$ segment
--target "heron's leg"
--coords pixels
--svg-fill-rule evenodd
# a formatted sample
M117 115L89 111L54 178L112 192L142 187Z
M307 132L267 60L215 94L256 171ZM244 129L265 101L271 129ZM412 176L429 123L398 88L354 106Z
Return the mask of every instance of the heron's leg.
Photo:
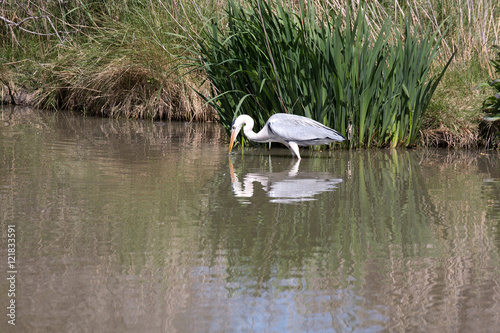
M299 161L300 159L301 161L301 155L300 157L299 149L298 145L294 142L288 142L288 147L292 153L292 155L296 155Z

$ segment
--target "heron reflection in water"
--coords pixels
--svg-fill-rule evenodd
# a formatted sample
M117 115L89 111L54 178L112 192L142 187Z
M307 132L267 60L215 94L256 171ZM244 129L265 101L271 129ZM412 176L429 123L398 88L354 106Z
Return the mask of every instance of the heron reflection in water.
M334 191L343 180L340 178L336 178L331 174L327 172L317 172L311 171L299 172L300 161L297 160L290 168L279 171L257 171L244 173L241 177L242 181L237 176L230 158L229 161L229 168L233 193L236 198L242 199L242 203L249 204L252 202L247 199L254 197L254 191L257 195L262 189L265 193L271 203L295 203L316 200L321 193ZM261 196L256 200L263 200ZM257 183L257 188L253 187Z
M314 120L304 117L290 114L278 113L270 117L263 128L257 133L253 132L254 121L249 115L241 115L235 119L232 125L232 130L229 149L229 153L231 152L235 139L244 124L243 132L249 140L262 143L269 142L278 142L283 144L289 148L293 155L297 156L300 161L301 158L298 146L305 146L327 144L334 142L341 142L346 139L336 131Z

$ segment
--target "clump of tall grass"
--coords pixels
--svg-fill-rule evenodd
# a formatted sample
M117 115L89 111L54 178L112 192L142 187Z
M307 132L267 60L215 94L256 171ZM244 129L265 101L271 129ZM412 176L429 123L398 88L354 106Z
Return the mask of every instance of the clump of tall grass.
M423 120L420 144L425 146L432 145L461 148L483 146L487 140L482 133L480 122L482 118L481 102L491 94L489 88L475 89L475 87L494 73L488 61L495 55L491 46L500 44L500 2L495 0L444 0L436 0L420 1L416 0L374 1L353 0L348 2L353 11L357 11L361 3L365 6L367 23L374 31L378 31L385 21L389 19L393 21L392 30L396 33L403 32L405 16L410 22L410 28L429 25L433 31L443 36L440 42L440 53L433 63L443 66L455 52L454 61L447 70L435 92ZM333 11L342 15L345 11L346 1L331 0L333 1L315 1L318 8L325 12Z
M212 87L212 94L205 97L217 111L221 121L228 129L234 117L242 113L249 114L262 125L271 114L279 112L293 113L315 119L335 129L348 138L349 147L389 146L411 146L416 143L423 116L434 92L451 59L437 75L432 75L430 65L438 53L438 47L442 37L429 31L412 30L407 20L403 35L393 35L389 21L382 26L374 38L365 18L365 12L362 8L355 14L348 11L344 16L319 16L312 5L299 1L298 10L287 9L278 1L274 7L265 1L253 0L246 6L229 2L227 10L227 24L221 26L220 22L213 22L207 28L198 50L199 65L205 70Z
M486 140L485 146L488 146L500 148L500 78L489 80L488 84L494 91L494 95L490 96L484 100L482 107L486 115L484 118L488 123L484 124L482 131ZM495 69L496 76L500 75L500 46L494 46L496 53L496 58L491 60L492 67Z
M489 121L493 121L500 120L500 78L496 78L488 82L488 85L492 87L495 91L494 95L487 98L483 103L483 110L488 115L484 118ZM495 70L496 75L500 75L500 46L494 46L494 49L497 51L496 58L491 60L491 64Z

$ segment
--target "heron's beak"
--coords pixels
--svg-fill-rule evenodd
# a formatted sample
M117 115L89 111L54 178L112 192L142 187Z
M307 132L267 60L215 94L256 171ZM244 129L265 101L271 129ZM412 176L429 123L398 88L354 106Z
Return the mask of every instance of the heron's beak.
M235 139L238 133L238 131L237 130L233 130L231 134L229 149L229 153L231 153L232 149L232 148L234 144Z

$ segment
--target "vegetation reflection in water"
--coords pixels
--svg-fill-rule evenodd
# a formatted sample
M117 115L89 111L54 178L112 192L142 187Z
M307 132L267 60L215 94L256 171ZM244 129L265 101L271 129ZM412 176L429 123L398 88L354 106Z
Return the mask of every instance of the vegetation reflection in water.
M490 174L499 166L494 156L491 168L477 154L403 151L355 151L335 153L333 160L310 159L300 164L301 170L310 171L311 165L319 163L345 178L337 190L325 193L319 200L303 202L300 206L279 204L267 205L270 200L263 195L253 195L251 205L232 205L227 218L227 210L213 216L211 221L226 221L215 228L217 236L209 234L213 249L219 249L223 240L224 248L235 249L236 254L225 266L232 296L244 294L261 297L294 291L294 314L320 318L339 330L348 327L368 328L385 327L414 330L422 324L429 328L458 328L465 315L467 324L488 330L487 325L472 318L477 315L487 322L498 322L498 290L491 296L489 287L498 284L499 275L488 268L499 266L498 244L498 198L494 206L484 202L481 173ZM251 164L256 158L245 157L234 164ZM256 165L265 165L269 159L262 156ZM245 176L255 165L241 168ZM477 174L470 174L471 165L478 167ZM475 313L469 318L464 312Z
M0 137L0 206L2 225L17 224L20 261L19 325L26 330L70 331L72 327L86 327L90 331L218 331L247 330L330 331L361 330L490 331L500 323L500 211L499 160L496 153L454 151L362 150L321 153L312 150L297 166L286 149L249 149L229 159L223 130L207 125L124 121L24 112L10 115L3 110ZM293 179L314 175L315 182L331 182L325 190L306 195L304 201L288 203L289 197L275 199L269 192L284 174ZM253 181L253 196L245 181Z

